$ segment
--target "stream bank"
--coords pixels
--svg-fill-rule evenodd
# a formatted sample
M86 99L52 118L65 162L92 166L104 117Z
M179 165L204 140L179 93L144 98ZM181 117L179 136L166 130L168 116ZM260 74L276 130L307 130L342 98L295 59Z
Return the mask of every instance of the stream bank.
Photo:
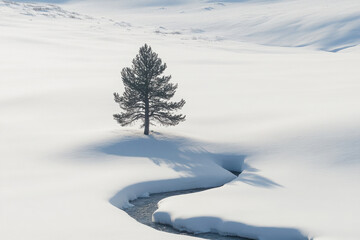
M176 234L192 236L200 238L208 239L221 240L250 240L247 238L243 238L236 236L224 236L217 233L196 233L198 234L178 230L169 225L162 224L158 223L152 221L152 216L154 212L158 209L158 202L163 199L169 197L179 195L194 193L204 191L213 188L198 188L196 189L183 190L160 193L150 194L150 196L145 198L140 198L130 201L130 203L135 206L129 208L123 209L127 214L139 222L143 224L151 227L157 230ZM239 176L240 172L231 171L234 175Z

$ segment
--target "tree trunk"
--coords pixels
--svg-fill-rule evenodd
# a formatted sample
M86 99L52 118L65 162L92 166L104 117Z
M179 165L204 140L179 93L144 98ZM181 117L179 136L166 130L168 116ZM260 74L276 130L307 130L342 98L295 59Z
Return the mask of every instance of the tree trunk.
M150 123L149 116L149 101L147 101L149 100L145 101L145 114L144 133L145 135L149 135L149 127Z

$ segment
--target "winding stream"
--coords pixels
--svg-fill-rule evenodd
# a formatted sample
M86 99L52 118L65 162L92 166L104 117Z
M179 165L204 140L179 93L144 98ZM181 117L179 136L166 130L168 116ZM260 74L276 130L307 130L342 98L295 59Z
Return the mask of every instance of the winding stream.
M158 230L171 233L184 235L193 236L206 239L227 240L248 240L250 239L233 236L224 236L217 233L199 233L197 234L181 231L178 230L169 225L152 222L152 215L158 208L157 204L161 200L168 197L172 196L192 193L199 192L210 189L212 188L200 188L196 189L193 189L176 191L160 193L152 194L146 198L139 198L129 202L135 206L123 210L126 212L133 218L139 222L146 225ZM231 171L234 175L239 176L240 172Z

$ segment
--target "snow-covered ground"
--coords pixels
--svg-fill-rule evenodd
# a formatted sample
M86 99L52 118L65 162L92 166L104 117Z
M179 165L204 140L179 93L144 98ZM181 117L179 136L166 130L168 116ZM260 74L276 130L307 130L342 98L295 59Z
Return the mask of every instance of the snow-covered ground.
M360 184L360 50L360 2L356 0L333 1L186 1L102 1L65 2L60 5L20 3L0 1L0 147L1 151L0 174L0 239L178 239L191 238L156 231L138 223L118 208L129 207L128 200L154 192L223 185L234 178L226 169L244 171L241 175L223 187L185 196L178 196L163 200L153 220L172 224L177 228L192 231L215 231L262 239L359 239ZM137 127L121 128L111 117L120 110L113 100L112 92L122 90L120 70L131 63L139 48L146 41L168 65L167 71L179 85L175 98L183 98L188 102L182 110L187 116L187 121L173 128L153 128L156 132L146 138Z

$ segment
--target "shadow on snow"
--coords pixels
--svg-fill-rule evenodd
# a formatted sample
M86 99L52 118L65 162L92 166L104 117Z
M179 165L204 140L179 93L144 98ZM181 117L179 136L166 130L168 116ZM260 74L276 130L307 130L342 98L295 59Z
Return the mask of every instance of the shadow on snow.
M172 224L175 228L180 229L184 231L196 231L196 229L186 229L184 226L201 226L204 222L208 228L207 231L210 232L214 231L214 229L218 229L219 234L223 235L232 236L238 236L239 233L241 233L241 237L252 239L257 239L262 238L266 235L266 239L273 240L283 239L300 240L306 240L310 238L306 236L298 230L294 228L268 227L256 226L252 226L238 222L230 221L225 221L219 218L207 216L203 217L197 217L186 219L175 219ZM158 213L169 218L170 218L170 214L163 212ZM192 224L185 224L190 223Z
M124 209L133 205L128 202L142 196L144 190L148 193L162 193L186 189L195 188L194 192L209 188L220 186L227 182L234 180L257 187L269 188L282 187L281 185L273 181L258 174L259 170L244 162L247 156L234 153L214 153L209 151L204 147L208 143L203 143L182 137L169 137L159 134L155 134L151 136L131 136L120 138L104 144L90 147L91 149L104 154L125 157L142 157L147 158L158 165L165 165L184 175L178 178L149 181L137 183L126 187L117 192L109 201L113 205ZM308 239L300 231L290 228L251 226L238 222L227 221L214 217L209 217L205 216L187 219L176 219L173 224L175 228L182 230L192 230L182 228L186 222L192 222L195 224L210 223L221 224L220 234L224 234L233 235L241 232L242 236L255 239L258 237L253 234L258 233L276 237L280 239L291 235L291 239ZM237 178L228 171L240 171L247 170ZM219 176L221 172L224 173L223 181L216 180ZM156 212L166 217L169 214L165 212ZM231 229L236 229L236 233Z
M235 171L240 172L247 170L236 179L236 180L253 186L267 188L282 187L281 185L269 179L258 174L259 170L250 166L249 164L244 162L247 155L232 153L216 153L208 151L204 146L208 144L199 142L183 137L166 137L160 134L155 134L150 136L130 136L118 139L106 144L93 147L94 150L105 154L126 157L142 157L150 159L157 165L165 165L178 172L187 173L189 178L196 176L201 175L205 166L216 164L228 171ZM218 171L222 171L219 167Z

